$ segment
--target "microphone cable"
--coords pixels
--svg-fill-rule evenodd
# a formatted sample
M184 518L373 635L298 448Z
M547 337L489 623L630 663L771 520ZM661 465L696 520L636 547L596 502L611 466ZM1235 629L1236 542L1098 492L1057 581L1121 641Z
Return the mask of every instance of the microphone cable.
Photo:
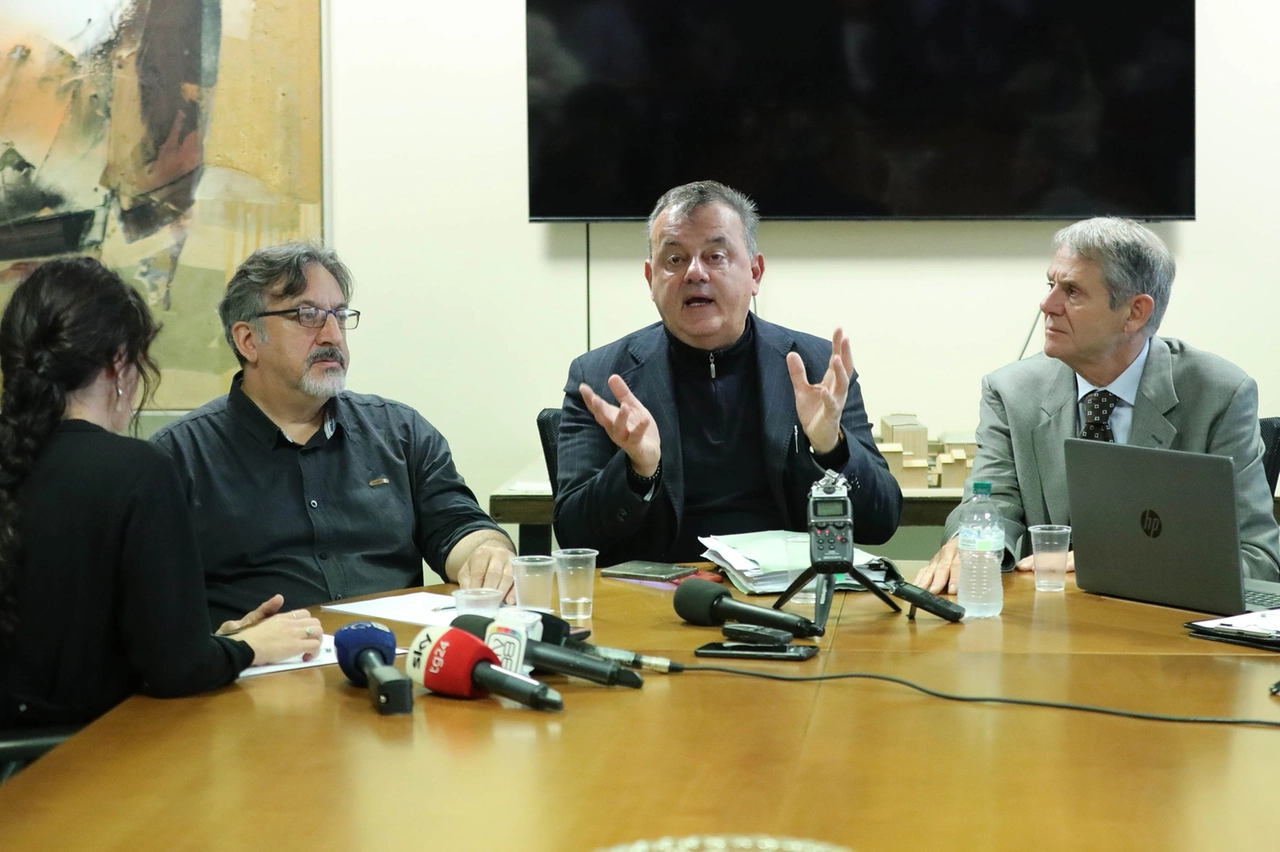
M872 673L854 672L813 675L785 675L761 671L719 666L685 665L684 672L714 672L789 682L811 682L846 679L863 679L883 681L907 687L936 698L967 703L982 703L1062 709L1150 721L1199 724L1255 726L1280 728L1280 721L1216 717L1166 715L1079 704L1043 700L989 696L969 696L943 692L894 676Z

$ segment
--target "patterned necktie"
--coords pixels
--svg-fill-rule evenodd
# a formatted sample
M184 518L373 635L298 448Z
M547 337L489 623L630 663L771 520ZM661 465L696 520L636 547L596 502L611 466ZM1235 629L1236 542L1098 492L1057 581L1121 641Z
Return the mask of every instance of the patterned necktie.
M1120 399L1107 390L1094 390L1083 397L1084 409L1084 423L1081 435L1083 439L1111 442L1116 441L1108 420Z

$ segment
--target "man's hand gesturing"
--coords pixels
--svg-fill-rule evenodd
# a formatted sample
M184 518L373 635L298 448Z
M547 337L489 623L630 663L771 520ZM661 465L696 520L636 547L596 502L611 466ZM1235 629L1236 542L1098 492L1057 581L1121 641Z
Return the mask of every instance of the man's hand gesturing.
M627 454L632 469L640 477L648 478L655 474L661 458L660 438L657 424L648 410L634 395L620 376L616 374L609 376L608 383L619 403L616 407L597 395L586 383L580 384L579 389L587 406L613 442Z

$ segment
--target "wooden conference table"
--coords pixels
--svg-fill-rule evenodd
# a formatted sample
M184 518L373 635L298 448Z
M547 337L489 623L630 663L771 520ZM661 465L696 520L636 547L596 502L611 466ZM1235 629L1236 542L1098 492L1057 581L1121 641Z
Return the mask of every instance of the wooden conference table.
M643 838L729 832L808 837L858 849L1272 849L1280 822L1275 783L1280 766L1280 730L1160 723L1053 709L966 704L929 697L898 685L866 680L787 684L702 672L647 676L641 691L552 679L566 700L564 713L540 713L498 703L419 696L412 717L379 717L334 666L265 676L201 697L164 701L135 696L0 788L0 848L8 850L151 849L446 850L592 850ZM1094 597L1069 586L1065 594L1035 593L1028 575L1006 577L1006 609L1000 618L952 626L924 613L913 623L866 595L840 595L820 655L805 663L753 664L785 673L874 672L895 675L942 690L1076 702L1160 713L1280 719L1280 702L1267 695L1280 670L1273 654L1187 638L1180 611ZM692 649L719 634L679 622L668 591L603 578L597 585L595 628L597 641L693 662ZM350 619L325 612L327 630ZM417 632L405 624L396 630L402 644Z

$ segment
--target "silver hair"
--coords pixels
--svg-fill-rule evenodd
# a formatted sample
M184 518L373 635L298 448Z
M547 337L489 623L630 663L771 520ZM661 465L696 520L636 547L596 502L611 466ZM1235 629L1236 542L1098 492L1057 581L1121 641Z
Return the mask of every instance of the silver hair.
M673 218L686 217L697 208L716 203L724 204L737 213L743 225L744 240L750 260L757 256L757 233L759 218L755 202L745 194L715 181L698 181L673 188L663 194L655 205L647 221L648 249L650 259L653 254L652 234L654 225L664 211L670 210Z
M306 268L312 264L319 264L332 274L340 287L344 300L350 301L353 290L353 281L350 271L333 250L316 241L291 241L260 249L251 254L238 268L228 284L218 309L227 341L241 366L246 361L235 344L232 329L239 322L249 322L261 338L266 339L265 325L258 315L265 311L268 296L285 299L296 297L307 289Z
M1113 311L1135 295L1144 294L1152 297L1154 306L1144 330L1148 337L1153 336L1159 327L1167 307L1176 270L1174 258L1165 243L1149 229L1133 220L1113 217L1098 217L1077 222L1057 232L1054 237L1054 249L1064 248L1080 257L1098 263L1108 290L1110 307Z

